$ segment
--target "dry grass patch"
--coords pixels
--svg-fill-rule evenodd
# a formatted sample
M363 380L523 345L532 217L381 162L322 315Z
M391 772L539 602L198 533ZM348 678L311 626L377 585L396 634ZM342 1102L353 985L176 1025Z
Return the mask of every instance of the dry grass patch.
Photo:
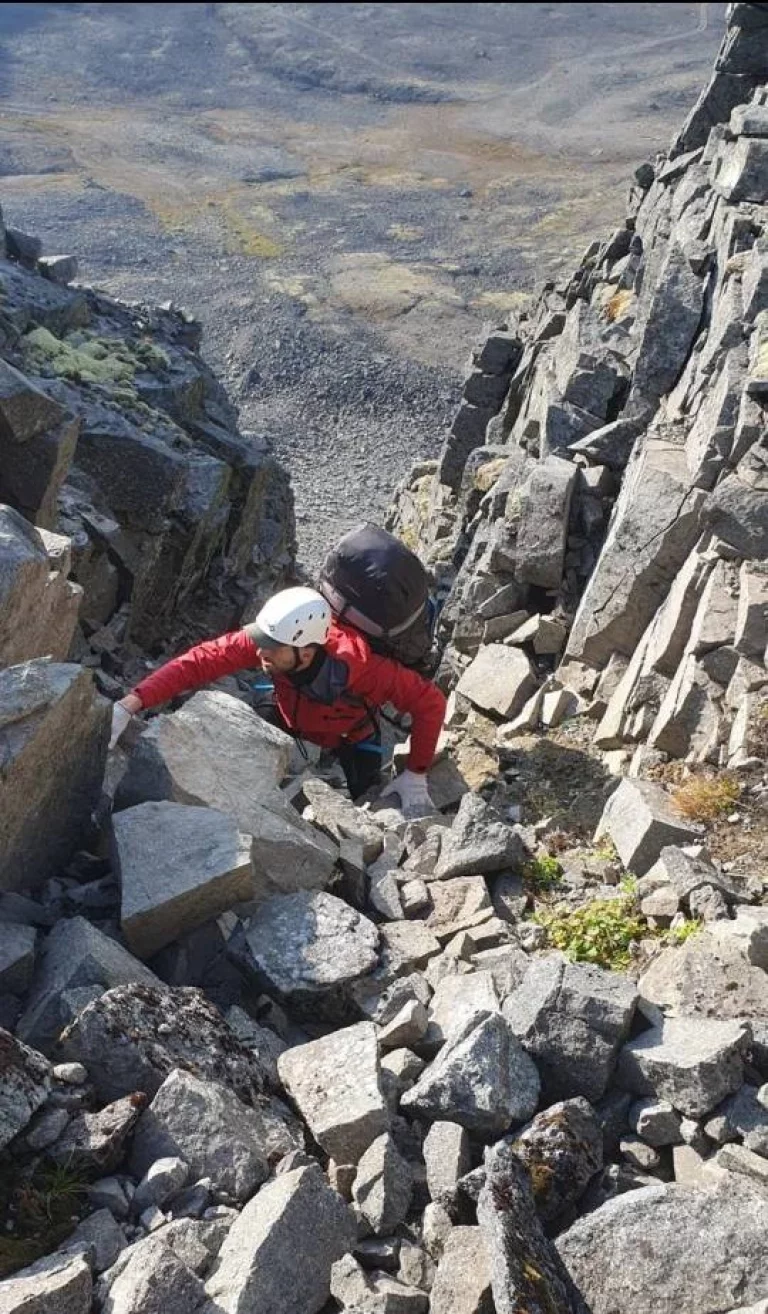
M712 821L729 812L738 804L741 793L740 784L734 776L727 774L719 775L693 775L683 781L673 790L672 799L677 810L688 819L700 822Z

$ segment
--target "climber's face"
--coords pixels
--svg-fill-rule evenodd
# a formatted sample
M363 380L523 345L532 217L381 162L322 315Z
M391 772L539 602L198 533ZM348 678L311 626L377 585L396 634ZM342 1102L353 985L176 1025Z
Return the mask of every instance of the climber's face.
M286 645L281 645L273 647L260 649L260 657L262 669L269 675L277 673L287 675L306 668L312 660L316 650L315 646L297 647Z

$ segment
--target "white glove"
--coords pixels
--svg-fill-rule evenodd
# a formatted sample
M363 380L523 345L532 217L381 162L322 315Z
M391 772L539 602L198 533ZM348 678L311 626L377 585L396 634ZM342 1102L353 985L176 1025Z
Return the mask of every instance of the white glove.
M118 741L130 722L132 718L131 714L120 702L116 702L113 707L111 734L109 745L109 750L114 749Z
M380 795L382 799L397 794L400 799L400 810L404 818L413 819L427 815L435 810L434 805L429 794L425 775L406 770L396 777L383 789Z

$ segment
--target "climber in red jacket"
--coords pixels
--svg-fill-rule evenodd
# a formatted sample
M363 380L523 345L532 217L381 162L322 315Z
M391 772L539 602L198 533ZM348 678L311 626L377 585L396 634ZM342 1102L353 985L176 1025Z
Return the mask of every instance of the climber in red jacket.
M326 600L313 589L301 587L284 590L268 601L252 624L196 646L152 673L114 707L111 747L115 745L133 714L234 672L260 666L270 679L274 690L274 706L268 718L291 734L337 753L353 799L380 783L381 746L377 712L387 702L412 718L410 753L405 771L382 791L382 797L397 793L404 816L422 816L433 808L425 782L445 715L446 701L441 691L430 681L394 660L375 654L363 634L336 621Z

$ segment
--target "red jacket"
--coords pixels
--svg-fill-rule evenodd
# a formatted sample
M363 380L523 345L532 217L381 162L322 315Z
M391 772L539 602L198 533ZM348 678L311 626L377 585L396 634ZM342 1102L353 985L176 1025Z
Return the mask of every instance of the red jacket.
M445 713L446 698L433 683L395 661L375 654L362 634L334 621L325 647L326 657L312 683L298 687L286 675L272 674L276 703L291 731L324 748L335 749L345 742L356 742L370 737L373 728L369 709L377 709L387 703L412 716L411 747L407 768L418 773L430 769ZM153 707L177 695L243 669L260 666L260 650L243 629L197 645L144 679L134 690L145 708Z

